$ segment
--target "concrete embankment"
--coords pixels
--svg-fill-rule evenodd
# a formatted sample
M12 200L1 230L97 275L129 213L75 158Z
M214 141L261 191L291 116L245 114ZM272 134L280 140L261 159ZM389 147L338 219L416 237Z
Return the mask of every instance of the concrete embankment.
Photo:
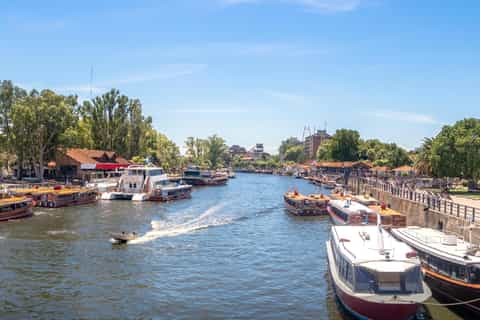
M389 205L394 209L407 215L407 224L410 226L417 226L441 229L447 232L463 236L465 240L469 240L471 223L472 219L476 219L476 228L472 228L472 237L471 241L476 244L480 244L480 224L479 226L480 211L477 218L474 211L470 211L473 209L442 200L432 199L425 200L407 193L407 195L385 188L380 187L373 183L369 183L362 179L351 177L348 184L350 189L354 192L360 194L370 194L378 200Z

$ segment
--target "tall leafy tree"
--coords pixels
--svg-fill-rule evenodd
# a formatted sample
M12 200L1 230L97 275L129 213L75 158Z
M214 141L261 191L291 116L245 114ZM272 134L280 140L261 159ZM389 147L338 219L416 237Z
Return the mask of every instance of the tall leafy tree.
M193 164L204 166L204 165L208 165L207 160L208 145L206 140L192 137L188 137L186 141L185 140L185 145L187 150L186 152L189 159Z
M417 151L416 153L415 166L420 174L429 175L433 174L432 165L432 152L433 138L424 138L422 145Z
M298 163L303 163L305 160L305 155L303 145L297 145L299 144L295 145L294 145L287 148L284 154L283 160L288 161L292 161Z
M44 90L40 93L33 91L27 96L17 101L14 105L12 111L12 130L14 138L14 143L20 168L23 160L31 160L35 166L37 176L43 180L44 164L48 159L52 159L57 148L63 144L66 140L65 134L70 128L74 127L78 120L75 113L75 108L77 104L77 96L65 96L59 95L50 90Z
M282 141L280 146L279 149L279 155L281 159L284 159L286 153L289 148L301 145L303 145L303 144L298 138L294 137L290 137L285 140Z
M333 136L330 142L331 154L332 159L338 161L355 161L359 159L360 136L358 131L346 129L339 129Z
M16 86L9 80L4 80L0 82L0 153L5 153L3 157L4 161L2 161L8 169L13 151L12 120L12 110L16 101L26 96L27 92L23 89Z
M161 167L167 171L171 171L175 169L180 167L181 157L179 149L177 145L166 136L164 134L158 133L157 140L157 145L156 156L158 163Z
M371 140L366 140L360 143L359 155L361 159L370 161L374 163L374 165L385 166L393 167L392 168L412 163L408 152L404 149L398 146L394 143L384 143L377 139L369 139Z
M211 135L206 141L207 156L207 160L210 166L210 168L215 169L223 165L223 161L224 157L228 150L227 146L224 139L216 135Z
M433 175L441 177L461 177L470 181L470 187L476 188L480 175L480 119L469 118L457 122L451 126L444 126L439 134L433 140L431 148L431 164Z

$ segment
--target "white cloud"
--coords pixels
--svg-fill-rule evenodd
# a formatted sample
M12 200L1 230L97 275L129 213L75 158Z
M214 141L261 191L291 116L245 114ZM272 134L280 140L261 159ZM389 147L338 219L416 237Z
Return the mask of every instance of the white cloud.
M368 113L374 117L381 118L391 120L395 120L399 121L424 124L436 124L439 122L435 118L429 115L422 114L411 112L405 112L385 110L377 110Z
M61 87L54 87L55 91L66 93L83 93L83 94L92 92L92 94L96 94L103 93L116 86L139 83L160 80L172 79L197 73L207 69L207 64L171 64L169 65L165 65L155 71L142 73L133 74L112 80L96 82L94 80L94 85L84 84L60 86Z
M310 10L321 12L345 12L352 11L360 7L365 0L219 0L222 4L230 6L236 5L258 3L283 3L295 5L302 6Z

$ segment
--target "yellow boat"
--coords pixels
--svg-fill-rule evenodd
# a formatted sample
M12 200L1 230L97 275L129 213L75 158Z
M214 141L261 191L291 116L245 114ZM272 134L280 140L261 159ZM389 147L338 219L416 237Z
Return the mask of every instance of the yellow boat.
M10 197L6 196L0 199L0 221L6 221L16 219L24 218L32 216L32 201L26 197Z
M291 192L284 193L284 199L287 210L291 213L295 215L302 216L310 216L327 215L327 205L330 200L328 196L322 194L318 194L302 195L296 191Z
M381 217L381 222L384 227L389 228L402 228L407 226L407 222L406 215L397 211L392 209L384 204L379 205L373 205L367 206L372 210L379 213Z
M33 206L42 207L56 208L60 207L81 205L96 202L97 200L97 190L93 188L75 187L68 187L57 186L53 187L43 187L33 188L13 189L9 191L17 196L22 196L30 198L33 202Z

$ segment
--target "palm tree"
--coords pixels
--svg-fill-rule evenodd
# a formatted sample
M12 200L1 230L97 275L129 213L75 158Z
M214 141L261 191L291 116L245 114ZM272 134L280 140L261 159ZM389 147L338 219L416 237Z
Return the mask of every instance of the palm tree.
M415 163L415 167L420 174L428 175L432 175L432 152L433 138L429 138L427 137L423 139L423 141L422 145L418 151L418 152Z

